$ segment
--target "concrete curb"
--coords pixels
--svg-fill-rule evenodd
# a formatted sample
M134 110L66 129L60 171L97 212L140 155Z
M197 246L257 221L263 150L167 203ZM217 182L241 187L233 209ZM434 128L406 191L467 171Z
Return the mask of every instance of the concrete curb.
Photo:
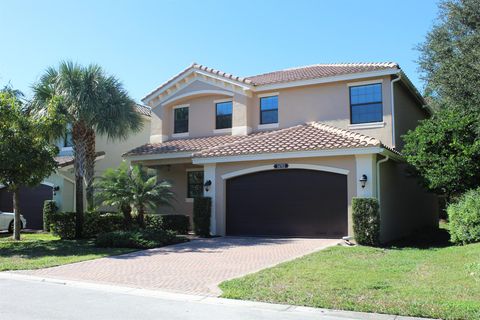
M105 292L138 296L168 300L189 302L194 303L205 303L215 305L223 305L227 306L252 308L262 310L303 314L308 313L314 313L327 319L334 318L348 320L434 320L434 319L407 317L392 315L346 311L325 309L308 307L268 303L251 301L228 299L202 295L184 294L158 290L153 290L121 286L109 285L78 281L58 279L34 276L10 272L0 272L0 279L14 280L32 282L41 282L68 286L77 288L93 290Z

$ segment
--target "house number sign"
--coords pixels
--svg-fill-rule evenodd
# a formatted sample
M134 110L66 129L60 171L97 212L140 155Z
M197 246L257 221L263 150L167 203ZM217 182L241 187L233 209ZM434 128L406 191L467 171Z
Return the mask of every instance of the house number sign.
M278 164L274 164L274 168L277 169L284 169L288 168L289 165L286 163L276 163Z

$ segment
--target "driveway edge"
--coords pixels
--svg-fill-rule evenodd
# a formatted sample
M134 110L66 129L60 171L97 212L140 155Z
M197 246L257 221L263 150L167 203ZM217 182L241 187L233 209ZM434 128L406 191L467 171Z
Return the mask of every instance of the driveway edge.
M112 293L131 295L169 300L180 301L195 303L206 303L216 305L223 305L253 308L261 310L270 310L280 312L296 313L300 314L309 313L314 313L325 317L326 318L335 317L347 320L433 320L435 319L420 318L381 314L327 309L268 303L252 301L227 299L203 295L184 294L158 290L153 290L130 287L92 283L79 281L58 279L21 274L13 272L6 271L0 273L0 279L14 280L32 282L41 282L53 284L63 285L71 287L87 289Z

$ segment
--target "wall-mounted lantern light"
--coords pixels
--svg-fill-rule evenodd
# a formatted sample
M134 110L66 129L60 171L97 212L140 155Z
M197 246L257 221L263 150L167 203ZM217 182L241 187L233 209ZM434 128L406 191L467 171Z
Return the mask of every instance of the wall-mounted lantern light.
M360 181L362 189L363 188L365 188L366 184L366 183L368 180L367 176L364 174L363 174L359 181Z
M212 181L211 180L207 180L204 184L205 190L207 192L209 191L212 184Z

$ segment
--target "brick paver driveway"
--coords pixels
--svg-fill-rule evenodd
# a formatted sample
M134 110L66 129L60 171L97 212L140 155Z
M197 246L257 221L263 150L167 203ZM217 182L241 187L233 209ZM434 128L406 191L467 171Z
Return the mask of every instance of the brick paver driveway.
M217 285L225 280L241 276L336 244L340 240L326 239L286 239L224 237L218 238L196 240L186 243L160 248L135 252L123 255L98 259L49 268L22 272L27 274L49 278L84 281L151 289L158 289L192 294L219 295L221 292Z

